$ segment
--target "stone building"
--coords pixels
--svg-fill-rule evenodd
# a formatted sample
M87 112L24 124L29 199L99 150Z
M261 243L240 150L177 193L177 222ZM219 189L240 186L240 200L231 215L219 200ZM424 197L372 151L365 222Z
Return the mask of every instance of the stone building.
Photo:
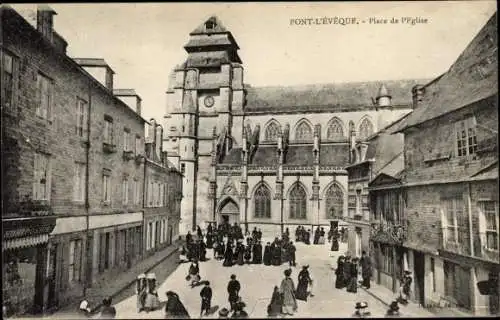
M146 146L144 193L144 246L146 254L151 254L162 249L171 244L178 236L179 231L178 226L180 218L180 202L182 198L182 176L178 170L167 160L166 152L162 151L162 143L163 129L161 125L157 124L155 120L151 119L150 121Z
M408 237L403 245L409 250L407 263L414 276L412 298L423 305L448 304L467 310L477 315L499 314L498 280L499 266L498 159L498 97L497 14L495 13L464 50L446 73L422 87L416 89L415 109L394 131L404 133L405 151L405 168L401 176L403 191L405 217L407 221ZM497 289L486 295L480 294L477 282L490 279Z
M66 53L67 42L53 29L54 11L44 6L37 11L20 13L6 6L1 8L2 30L2 195L5 206L2 215L2 227L8 231L3 237L3 258L10 268L3 268L13 280L21 277L23 285L14 291L4 282L4 297L9 297L7 304L8 312L22 314L33 309L38 312L56 307L83 295L88 287L98 287L104 280L108 281L142 258L143 229L144 141L144 126L146 122L140 115L140 104L130 106L113 94L113 72L103 59L71 59Z
M351 254L360 257L363 251L372 254L369 243L371 230L370 203L373 199L370 198L368 189L370 181L383 172L387 173L388 171L395 170L403 167L403 134L391 134L390 129L405 118L407 114L369 137L363 140L354 143L351 149L353 156L351 159L351 164L345 167L348 173L348 211L344 221L349 222L348 235L348 249ZM382 86L378 95L380 97L389 95L385 86Z
M382 83L376 82L345 83L286 87L254 87L244 83L244 69L238 53L239 47L233 36L216 17L211 17L192 32L188 42L184 47L188 54L187 59L172 71L167 96L167 112L165 118L164 149L168 151L168 159L180 168L183 175L184 197L181 203L181 234L210 221L222 221L246 223L249 228L257 226L273 234L285 226L321 224L327 225L347 214L347 173L344 167L349 164L351 139L365 138L411 110L411 88L419 82L414 80L386 81L385 85L393 97L375 97Z

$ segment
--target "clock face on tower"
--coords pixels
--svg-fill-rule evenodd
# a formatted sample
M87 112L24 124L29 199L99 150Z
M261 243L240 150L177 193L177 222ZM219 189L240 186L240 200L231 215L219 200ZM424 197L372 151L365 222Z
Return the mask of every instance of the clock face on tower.
M214 98L211 96L207 96L206 98L205 96L204 102L205 106L209 108L213 106L214 104Z

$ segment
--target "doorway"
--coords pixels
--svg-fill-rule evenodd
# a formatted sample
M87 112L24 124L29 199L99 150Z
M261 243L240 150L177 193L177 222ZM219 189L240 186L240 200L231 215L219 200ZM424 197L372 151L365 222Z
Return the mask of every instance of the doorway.
M49 255L48 275L49 275L48 283L47 304L47 309L50 310L56 307L58 303L57 301L56 286L56 274L57 268L56 270L57 256L57 244L52 244L52 246L48 253Z
M173 240L173 229L171 225L169 225L168 228L168 245L171 245Z
M229 222L229 215L221 215L222 219L222 224L229 224L230 220Z
M359 227L356 227L355 232L355 257L359 257L361 256L362 246L361 241L362 237L361 230Z
M415 286L415 299L421 306L425 306L425 287L424 282L425 284L425 256L422 252L414 251L414 272L415 278L414 276Z
M219 206L218 214L219 218L219 223L226 224L226 223L231 225L239 222L239 207L235 201L230 198L225 198L227 199L223 200Z

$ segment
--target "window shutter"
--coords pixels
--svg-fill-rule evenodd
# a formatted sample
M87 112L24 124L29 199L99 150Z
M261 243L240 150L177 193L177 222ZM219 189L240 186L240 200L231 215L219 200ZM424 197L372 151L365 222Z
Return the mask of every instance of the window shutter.
M440 210L441 216L441 227L442 231L443 241L445 241L447 237L447 229L448 225L447 224L447 220L446 209L441 208Z
M32 198L34 199L38 199L38 183L40 179L39 176L38 164L39 160L38 157L38 153L34 153L33 168L33 194Z
M484 202L479 204L479 212L478 216L479 222L479 232L481 247L481 251L485 247L487 243L485 242L487 241L486 236L486 230L487 224L485 214L485 209Z

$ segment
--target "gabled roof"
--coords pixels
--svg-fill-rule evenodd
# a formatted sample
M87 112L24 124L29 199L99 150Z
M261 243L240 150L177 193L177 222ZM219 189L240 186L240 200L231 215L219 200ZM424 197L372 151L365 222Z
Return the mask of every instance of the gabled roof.
M305 111L318 107L327 108L334 110L342 107L373 106L373 98L377 95L381 82L373 82L357 82L303 85L293 86L280 86L258 87L246 86L247 94L247 103L245 109L247 111L269 111L297 109L305 108ZM428 79L422 80L394 80L384 81L385 85L392 91L392 106L410 106L412 103L412 87L418 84L428 82Z
M468 45L446 73L425 86L425 92L421 105L416 108L409 117L406 122L399 130L403 130L449 113L479 101L498 94L498 61L497 50L498 46L497 41L497 13L495 13L486 24Z
M498 179L498 160L495 160L494 162L482 168L472 175L471 176L474 180L485 179Z

